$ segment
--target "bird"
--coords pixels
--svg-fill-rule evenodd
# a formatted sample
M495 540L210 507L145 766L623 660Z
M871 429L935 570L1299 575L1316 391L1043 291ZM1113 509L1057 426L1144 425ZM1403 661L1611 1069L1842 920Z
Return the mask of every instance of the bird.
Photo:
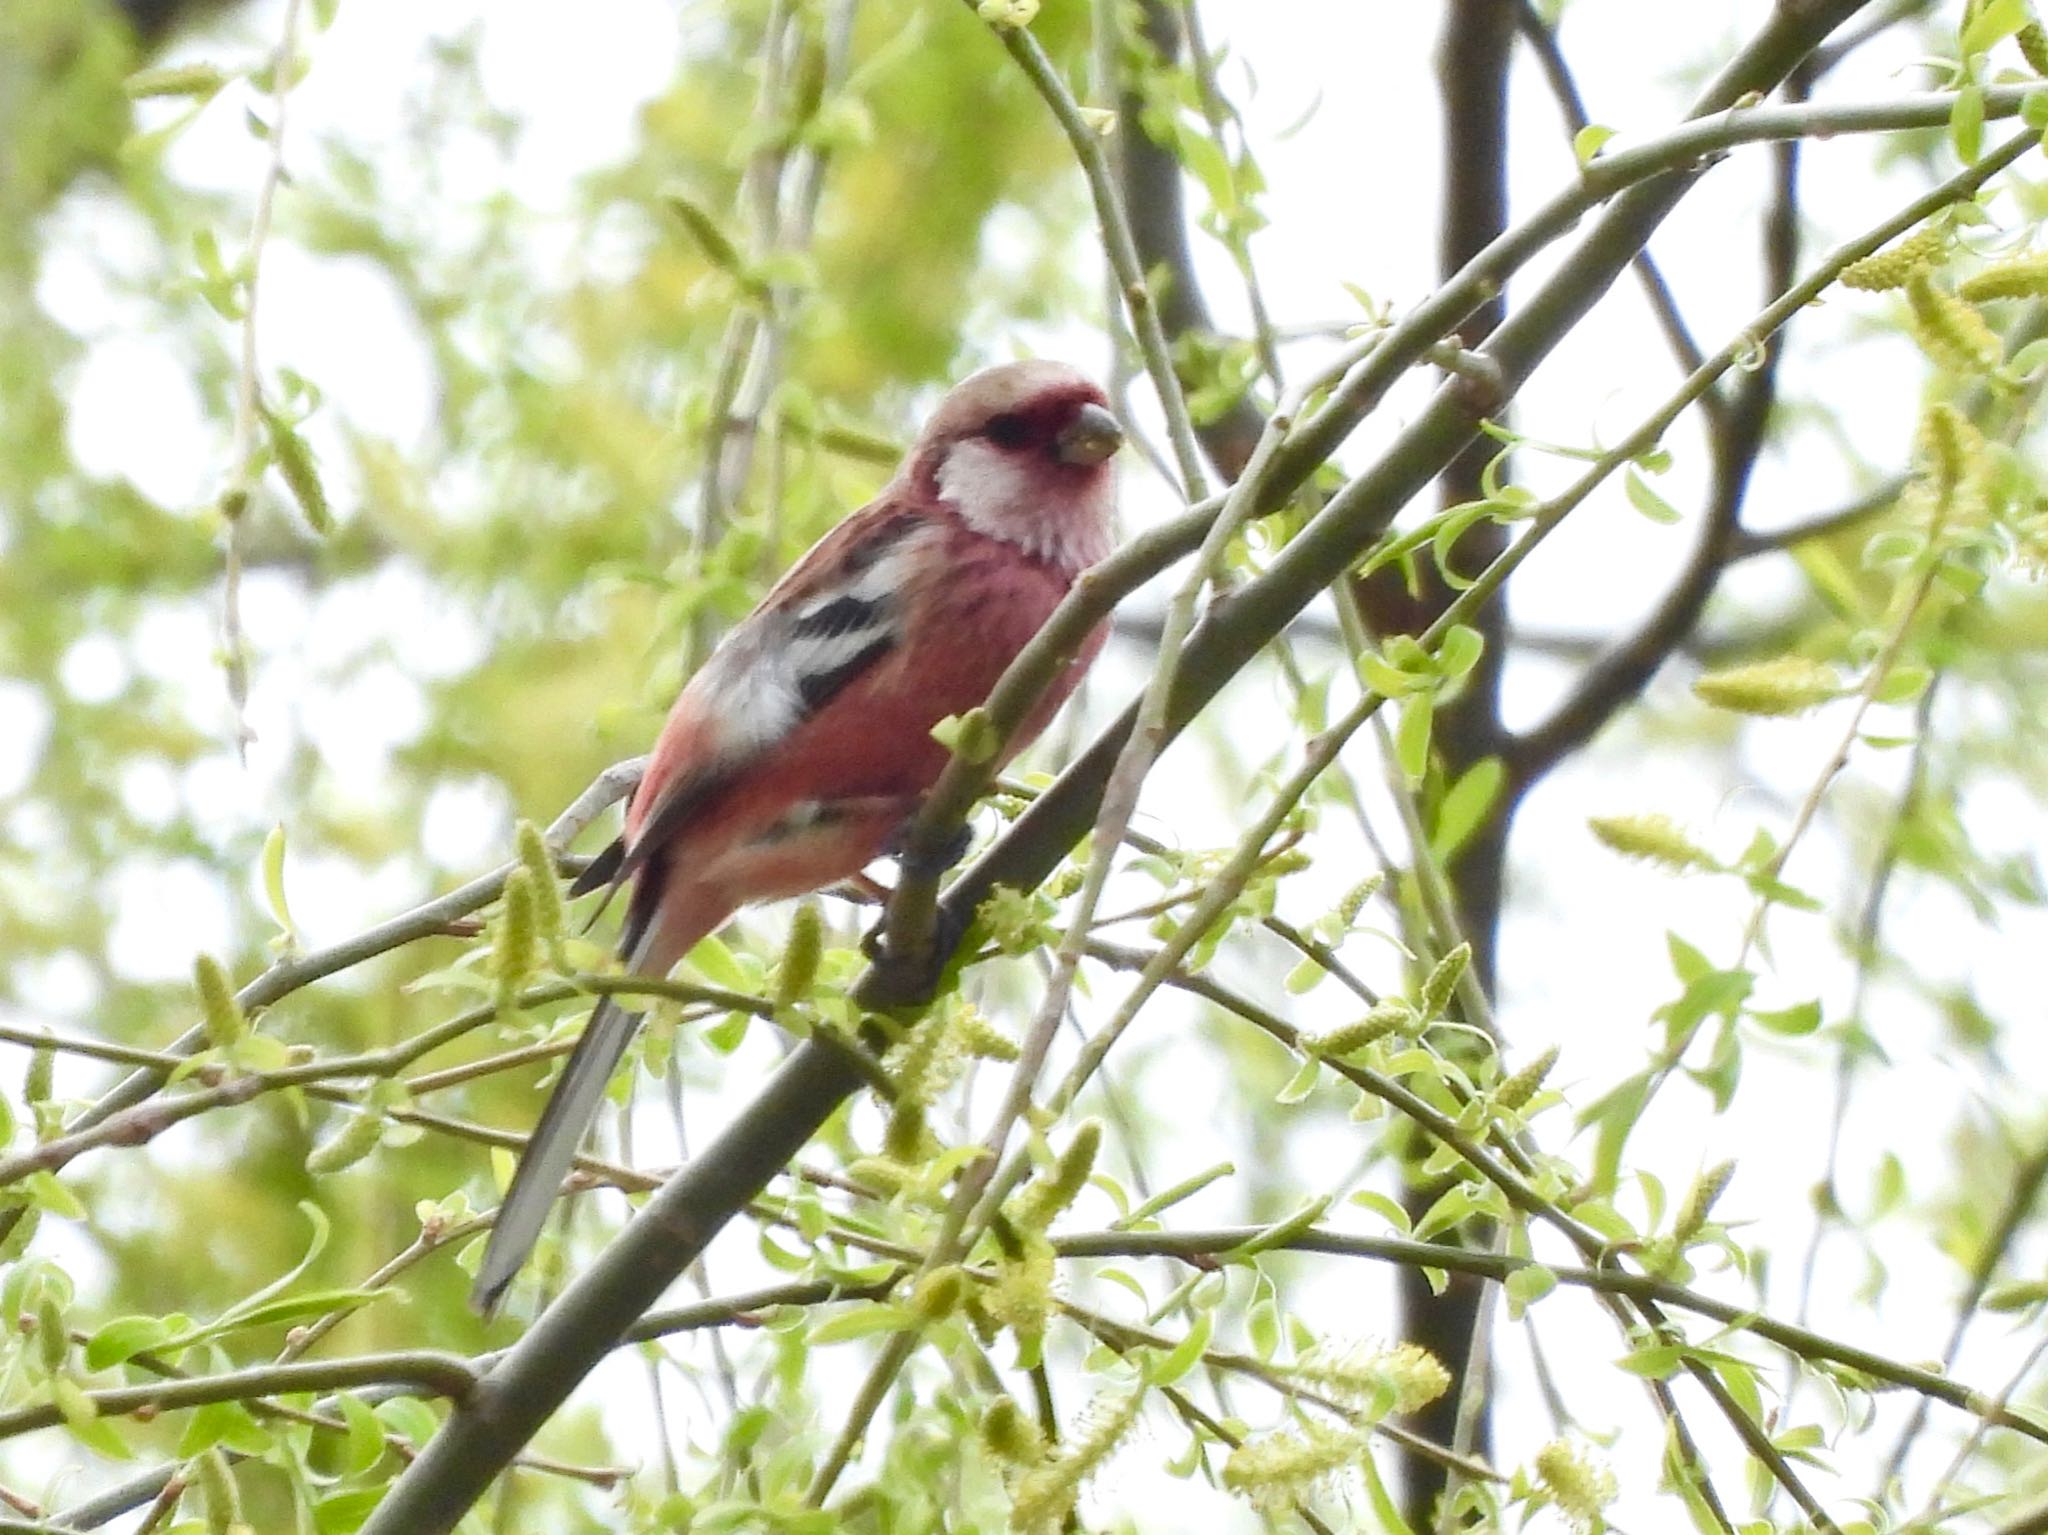
M631 974L660 977L745 905L809 893L852 878L886 853L950 758L934 727L982 704L1010 663L1042 627L1081 572L1108 556L1114 541L1115 456L1125 437L1102 389L1083 372L1053 360L1021 360L976 371L944 395L891 479L875 498L824 535L720 642L683 687L652 750L617 837L571 887L575 895L630 885L618 954ZM640 1017L630 1002L601 998L559 1077L502 1201L473 1285L473 1305L490 1315L531 1251ZM1076 650L1002 751L1005 762L1038 734L1077 685L1107 636L1106 620Z

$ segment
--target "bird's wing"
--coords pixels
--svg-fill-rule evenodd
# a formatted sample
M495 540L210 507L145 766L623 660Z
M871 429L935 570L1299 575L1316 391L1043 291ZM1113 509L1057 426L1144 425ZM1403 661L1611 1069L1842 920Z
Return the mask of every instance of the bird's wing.
M628 811L626 831L578 878L576 893L623 884L771 752L896 647L903 635L904 597L920 538L930 535L929 519L887 496L852 516L812 547L747 618L730 632L682 691L651 754L646 773Z

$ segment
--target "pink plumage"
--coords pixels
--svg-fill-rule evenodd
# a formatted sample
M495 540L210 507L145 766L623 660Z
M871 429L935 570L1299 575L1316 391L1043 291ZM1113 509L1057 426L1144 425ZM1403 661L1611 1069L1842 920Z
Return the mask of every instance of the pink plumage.
M742 905L804 893L851 877L884 852L949 756L930 733L940 721L981 704L1009 664L1046 621L1079 573L1109 552L1115 487L1110 459L1123 439L1098 386L1068 366L1035 360L987 369L962 382L943 399L893 480L874 501L825 535L723 641L678 696L626 814L624 831L577 887L633 882L620 952L635 973L662 975ZM525 1260L639 1017L607 1001L600 1004L563 1071L498 1214L472 1297L488 1311ZM1028 744L1071 692L1105 638L1098 627L1008 747L1011 755Z

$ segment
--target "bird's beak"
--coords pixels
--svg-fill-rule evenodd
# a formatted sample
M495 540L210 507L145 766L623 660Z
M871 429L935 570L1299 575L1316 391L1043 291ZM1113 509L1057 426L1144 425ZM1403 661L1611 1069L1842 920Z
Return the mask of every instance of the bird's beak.
M1088 403L1081 406L1070 423L1059 431L1055 439L1055 454L1062 463L1080 466L1093 466L1104 462L1123 445L1124 433L1112 414L1100 405Z

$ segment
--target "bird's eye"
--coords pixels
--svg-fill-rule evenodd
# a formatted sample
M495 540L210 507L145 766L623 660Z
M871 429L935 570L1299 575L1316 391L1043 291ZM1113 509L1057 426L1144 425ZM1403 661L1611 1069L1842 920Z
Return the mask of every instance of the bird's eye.
M1014 449L1026 446L1031 438L1030 425L1020 416L1010 412L993 416L984 429L983 435L1000 448Z

